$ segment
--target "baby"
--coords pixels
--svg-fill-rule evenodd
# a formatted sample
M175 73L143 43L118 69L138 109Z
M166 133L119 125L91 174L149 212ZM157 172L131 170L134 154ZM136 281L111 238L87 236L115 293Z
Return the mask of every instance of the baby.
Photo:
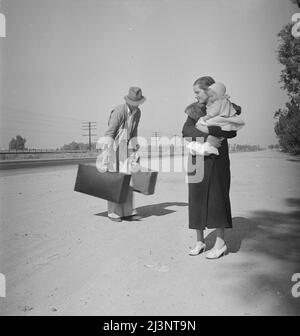
M228 96L226 96L226 88L224 84L219 82L214 84L210 86L207 92L208 96L207 111L207 115L199 119L196 126L199 130L203 130L201 126L220 126L223 131L237 131L243 127L245 123L239 115L241 111L237 112L233 105L230 101ZM219 155L218 149L206 142L202 144L197 142L191 142L188 147L193 154L208 155L212 154Z

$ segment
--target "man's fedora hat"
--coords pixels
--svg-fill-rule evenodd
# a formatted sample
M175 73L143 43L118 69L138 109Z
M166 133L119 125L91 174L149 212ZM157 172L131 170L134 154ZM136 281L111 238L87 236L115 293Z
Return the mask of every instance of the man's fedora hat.
M142 90L138 87L131 87L130 86L128 95L124 97L125 101L130 105L135 106L137 106L143 103L146 99L142 94Z

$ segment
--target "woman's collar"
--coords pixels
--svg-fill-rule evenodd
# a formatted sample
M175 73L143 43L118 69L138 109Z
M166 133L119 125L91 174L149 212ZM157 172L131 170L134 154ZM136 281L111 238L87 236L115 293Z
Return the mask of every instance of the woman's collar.
M191 104L186 108L185 112L188 116L196 121L198 121L200 117L204 116L205 114L205 106L207 105L197 102L195 102Z

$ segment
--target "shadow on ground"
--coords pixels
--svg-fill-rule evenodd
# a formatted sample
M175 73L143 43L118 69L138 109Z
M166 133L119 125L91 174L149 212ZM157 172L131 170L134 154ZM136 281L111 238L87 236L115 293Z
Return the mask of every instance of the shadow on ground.
M250 238L251 236L255 235L254 230L255 226L254 222L246 218L242 217L233 217L233 229L226 229L226 241L229 253L236 253L240 250L242 243L246 238ZM206 244L208 249L212 248L215 242L216 238L216 231L211 231L213 232L209 233L205 239Z
M243 279L243 285L253 289L253 295L246 297L247 301L254 303L264 294L266 298L275 297L276 304L271 307L275 314L286 315L300 315L300 298L293 297L291 291L292 287L295 283L291 279L294 273L300 273L300 199L294 198L289 198L284 201L291 208L288 212L264 211L256 211L248 218L239 217L233 218L233 230L226 230L226 239L230 253L235 253L239 251L247 255L247 261L236 264L237 270L252 269L248 276ZM213 246L216 235L214 230L207 236L206 240L209 248Z
M241 300L246 300L245 304L250 303L255 304L263 299L270 300L270 304L269 313L281 315L300 315L300 298L294 298L291 293L291 289L294 284L291 279L294 273L300 273L300 199L294 198L284 199L289 211L284 212L274 211L256 211L251 213L249 218L241 217L237 217L233 218L233 229L226 230L226 240L230 254L237 253L242 253L243 257L236 259L237 262L231 265L233 271L232 276L241 276L241 289L240 296ZM138 208L139 214L144 218L155 216L162 216L177 212L176 207L185 207L189 204L182 202L166 202L157 204L144 206ZM206 241L208 249L212 247L214 243L216 235L214 230L206 236ZM108 212L103 212L95 215L106 217ZM244 289L247 288L251 295L245 295ZM247 275L243 275L243 270L248 270ZM171 207L175 207L175 209L167 209ZM239 289L234 289L238 293Z
M187 203L183 202L165 202L161 203L144 206L137 208L138 213L142 218L146 218L154 216L161 216L168 215L172 213L176 212L176 210L167 209L170 207L183 207L188 205ZM107 211L104 212L96 214L96 216L107 217Z

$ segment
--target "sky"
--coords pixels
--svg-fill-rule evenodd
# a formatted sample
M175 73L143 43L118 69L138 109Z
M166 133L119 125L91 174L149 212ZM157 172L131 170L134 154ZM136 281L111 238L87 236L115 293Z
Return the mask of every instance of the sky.
M288 0L25 0L1 0L0 10L6 17L6 38L0 38L0 148L7 148L10 139L19 133L27 139L26 146L32 148L56 148L72 141L86 142L88 137L83 137L82 121L97 122L97 135L102 136L105 130L110 112L115 106L122 104L130 86L140 86L147 100L141 107L142 113L138 134L148 136L155 132L166 136L180 135L185 118L184 108L195 100L192 85L196 78L207 75L225 84L232 101L242 106L242 115L246 124L231 143L268 145L276 142L273 114L279 108L283 108L287 99L286 94L281 90L279 80L281 68L276 56L278 41L277 34L299 9Z

